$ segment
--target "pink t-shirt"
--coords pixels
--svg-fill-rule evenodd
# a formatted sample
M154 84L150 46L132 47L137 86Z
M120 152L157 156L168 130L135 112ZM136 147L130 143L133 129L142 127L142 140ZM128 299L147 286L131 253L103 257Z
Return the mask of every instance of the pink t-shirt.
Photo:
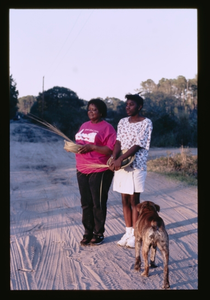
M116 140L116 132L112 125L104 120L98 123L91 123L91 121L86 122L82 124L78 132L75 136L76 143L82 145L89 144L93 144L99 146L107 146L113 151ZM110 156L99 153L95 151L92 151L87 153L81 154L76 154L76 166L77 170L83 173L87 174L97 172L101 172L107 170L107 168L92 168L87 165L94 164L106 164L106 163Z

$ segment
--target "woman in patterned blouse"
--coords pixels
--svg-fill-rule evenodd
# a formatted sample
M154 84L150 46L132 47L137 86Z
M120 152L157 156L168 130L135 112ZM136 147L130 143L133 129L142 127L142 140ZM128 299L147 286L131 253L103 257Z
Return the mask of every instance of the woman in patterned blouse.
M126 228L126 232L117 244L123 246L134 248L135 246L134 226L138 217L138 213L135 206L140 202L140 193L144 191L144 185L147 172L147 167L146 165L148 154L153 126L151 120L141 115L141 110L143 106L143 98L137 94L133 95L129 94L124 97L127 99L126 104L126 110L128 117L121 119L118 124L117 131L117 138L114 150L113 151L112 160L110 165L110 169L115 171L114 174L113 190L121 193L122 199L123 211ZM123 169L121 166L122 161L128 157L135 155L134 161L127 167ZM128 151L120 156L120 152L125 149Z

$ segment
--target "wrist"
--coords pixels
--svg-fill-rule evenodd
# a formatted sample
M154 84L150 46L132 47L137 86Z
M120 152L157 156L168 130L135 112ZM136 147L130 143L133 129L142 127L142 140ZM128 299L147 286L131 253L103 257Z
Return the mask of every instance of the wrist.
M113 154L112 153L111 157L114 161L115 160L117 159L117 155Z
M123 156L121 156L117 159L121 162L124 160Z

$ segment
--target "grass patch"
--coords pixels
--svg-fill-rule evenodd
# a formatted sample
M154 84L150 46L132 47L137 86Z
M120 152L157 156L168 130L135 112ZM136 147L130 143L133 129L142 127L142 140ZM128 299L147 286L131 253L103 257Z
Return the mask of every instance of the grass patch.
M149 160L147 163L147 170L165 175L168 177L184 182L191 185L197 185L197 155L190 155L188 151L188 149L184 149L183 146L180 151L182 153L172 155L169 151L167 157L163 157L157 158L153 160Z

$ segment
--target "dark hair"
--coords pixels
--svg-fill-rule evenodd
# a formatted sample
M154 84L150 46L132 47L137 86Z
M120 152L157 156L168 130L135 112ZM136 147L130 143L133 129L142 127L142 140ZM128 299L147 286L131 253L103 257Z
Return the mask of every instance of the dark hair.
M94 104L97 108L100 113L101 113L103 118L105 118L107 114L107 107L104 101L100 99L91 99L88 103L87 109L88 109L90 104Z
M138 104L136 105L141 105L143 108L143 99L140 95L139 97L139 94L132 94L134 95L130 94L126 94L125 97L126 99L127 97L127 101L129 99L134 101Z

